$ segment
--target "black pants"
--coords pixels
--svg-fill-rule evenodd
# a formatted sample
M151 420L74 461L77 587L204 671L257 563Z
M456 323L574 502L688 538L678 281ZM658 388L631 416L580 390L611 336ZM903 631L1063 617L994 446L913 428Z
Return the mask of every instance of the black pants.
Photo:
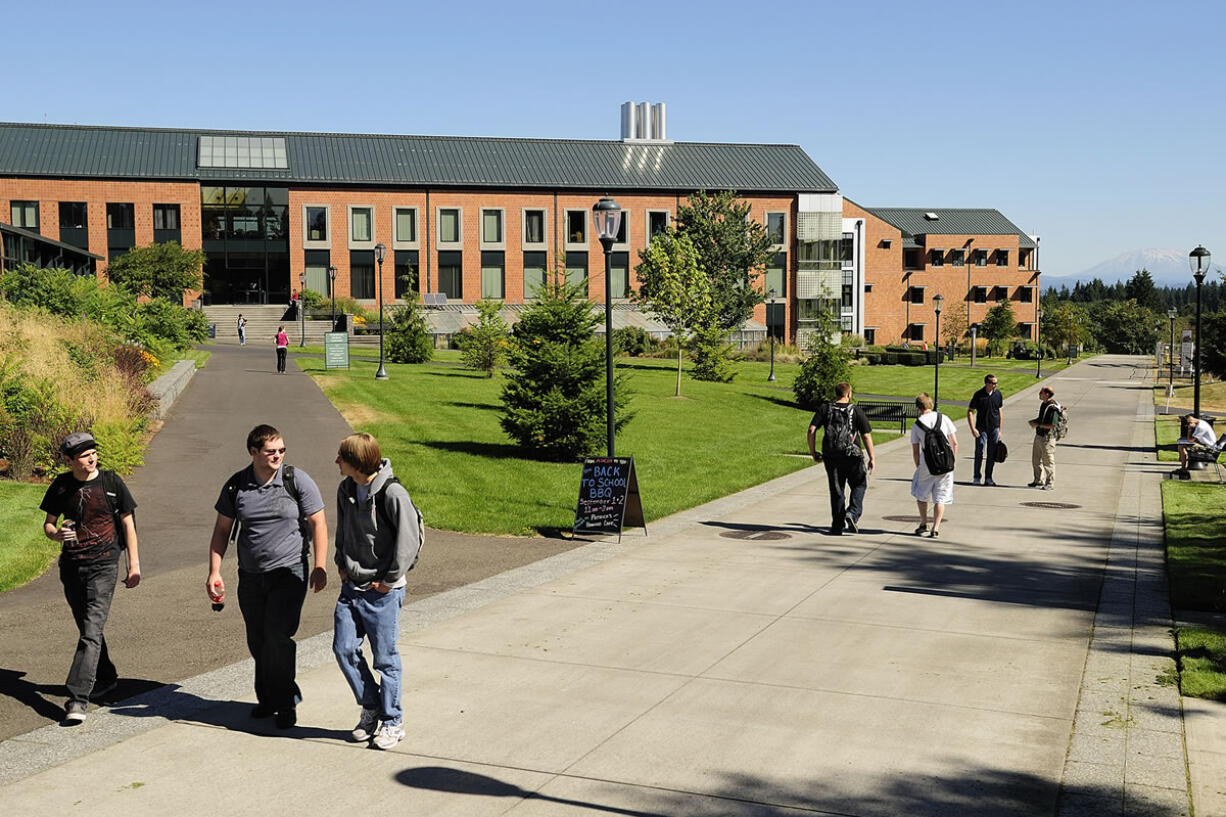
M65 597L71 609L79 634L79 638L71 667L66 682L69 700L86 703L94 687L106 687L119 678L110 657L103 633L116 586L118 566L113 560L104 563L78 564L61 562L60 575Z
M296 682L296 644L293 639L298 627L307 589L305 562L299 565L279 568L263 573L253 573L239 570L238 598L246 629L246 637L249 651L255 661L255 690L258 702L276 711L294 708L302 696Z
M840 533L844 528L848 517L857 522L862 514L863 508L863 501L867 486L867 471L862 458L830 456L823 459L828 479L832 518L831 530ZM850 489L849 496L846 489Z
M276 350L277 354L277 369L278 373L283 373L286 371L287 351L287 347L278 346Z

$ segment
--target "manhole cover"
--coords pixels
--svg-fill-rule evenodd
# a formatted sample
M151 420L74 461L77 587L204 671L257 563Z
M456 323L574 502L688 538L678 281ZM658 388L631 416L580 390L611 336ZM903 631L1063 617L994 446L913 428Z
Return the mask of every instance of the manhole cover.
M1030 502L1022 502L1021 505L1026 507L1048 509L1076 509L1082 506L1070 503L1035 501Z
M769 530L734 530L722 532L720 536L727 538L742 540L779 540L791 538L791 534Z
M883 519L891 521L907 523L917 523L921 521L921 517L917 515L892 515L890 516L882 516Z

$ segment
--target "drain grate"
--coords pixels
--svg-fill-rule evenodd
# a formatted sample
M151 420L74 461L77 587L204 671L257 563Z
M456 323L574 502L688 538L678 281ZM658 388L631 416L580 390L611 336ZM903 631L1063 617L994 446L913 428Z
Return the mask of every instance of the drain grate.
M921 521L921 517L917 515L891 515L889 516L883 516L882 518L889 521L908 523L917 523Z
M1025 507L1048 509L1077 509L1083 507L1077 504L1058 502L1033 501L1019 503Z
M790 539L792 534L772 530L733 530L720 533L721 537L740 540L753 540L758 541Z

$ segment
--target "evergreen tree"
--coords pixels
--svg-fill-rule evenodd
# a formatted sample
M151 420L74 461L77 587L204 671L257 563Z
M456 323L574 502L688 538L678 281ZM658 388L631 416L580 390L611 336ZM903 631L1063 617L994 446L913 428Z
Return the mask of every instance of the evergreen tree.
M481 300L475 304L479 314L477 325L461 333L459 343L463 360L466 366L485 373L487 377L492 378L505 359L509 342L507 325L501 316L501 302Z
M797 401L803 409L814 411L822 404L835 400L835 386L840 382L850 382L852 368L850 362L851 350L833 341L836 324L830 315L824 314L818 328L811 334L806 357L793 383L793 391Z
M425 320L424 309L418 301L417 293L409 289L405 294L401 305L389 309L385 326L385 346L388 360L397 363L425 363L433 357L433 340Z
M1140 306L1155 311L1159 306L1159 300L1152 277L1146 268L1137 271L1127 283L1124 288L1126 298L1136 301Z
M980 332L988 341L987 347L989 355L998 353L1005 342L1014 337L1017 332L1017 323L1010 301L1006 298L989 309L980 327Z

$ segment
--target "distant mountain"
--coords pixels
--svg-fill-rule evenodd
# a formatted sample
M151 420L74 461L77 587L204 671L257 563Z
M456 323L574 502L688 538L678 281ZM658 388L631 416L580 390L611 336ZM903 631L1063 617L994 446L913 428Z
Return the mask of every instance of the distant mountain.
M1067 285L1071 289L1077 281L1088 282L1097 277L1110 286L1117 281L1127 282L1138 270L1147 269L1152 277L1156 286L1184 287L1193 281L1189 265L1187 250L1161 249L1142 249L1125 253L1075 274L1060 276L1043 276L1043 290ZM1207 280L1219 280L1217 276L1223 268L1219 263L1213 263Z

